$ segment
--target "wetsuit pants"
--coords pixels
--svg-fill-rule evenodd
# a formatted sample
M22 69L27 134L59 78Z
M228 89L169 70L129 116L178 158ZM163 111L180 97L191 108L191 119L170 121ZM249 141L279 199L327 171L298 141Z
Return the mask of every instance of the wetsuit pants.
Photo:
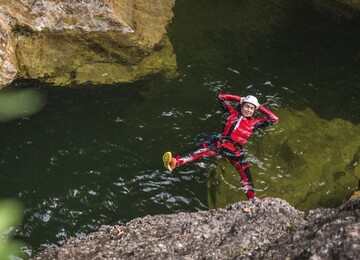
M255 193L250 171L249 166L245 158L244 153L239 145L235 145L231 142L227 140L215 138L209 141L206 141L196 147L194 150L183 155L176 156L177 166L191 162L203 157L216 156L220 155L226 157L230 162L236 169L240 175L242 184L248 199L255 197Z

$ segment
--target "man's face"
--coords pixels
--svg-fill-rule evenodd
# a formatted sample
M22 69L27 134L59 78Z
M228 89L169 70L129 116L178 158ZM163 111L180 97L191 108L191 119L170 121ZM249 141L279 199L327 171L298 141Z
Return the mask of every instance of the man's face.
M248 117L252 117L255 111L255 106L253 104L249 103L244 103L241 107L241 112L243 116Z

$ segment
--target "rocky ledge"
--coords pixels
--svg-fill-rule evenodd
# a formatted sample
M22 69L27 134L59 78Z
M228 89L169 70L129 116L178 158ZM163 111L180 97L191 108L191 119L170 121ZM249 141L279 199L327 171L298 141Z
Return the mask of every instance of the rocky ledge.
M122 226L102 226L99 231L93 233L83 238L72 238L61 247L48 249L38 255L33 259L290 259L356 259L360 254L360 194L356 194L341 206L333 209L320 208L306 213L295 209L284 200L273 198L262 200L241 201L224 208L192 213L181 213L170 215L147 216L135 219Z

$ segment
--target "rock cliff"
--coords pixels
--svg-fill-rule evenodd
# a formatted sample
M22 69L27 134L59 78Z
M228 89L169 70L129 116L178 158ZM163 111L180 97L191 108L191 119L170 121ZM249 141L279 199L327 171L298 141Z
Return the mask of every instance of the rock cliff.
M174 73L176 66L176 61L171 44L167 36L166 29L173 15L172 10L176 0L155 0L151 1L139 0L89 0L83 1L65 0L61 1L53 0L2 0L0 6L0 85L4 86L17 77L30 78L39 78L49 82L61 85L89 82L98 83L131 82L152 73L164 72Z
M82 238L73 238L60 248L51 248L37 255L34 259L310 259L356 259L360 254L360 196L354 196L339 208L329 209L316 209L306 213L295 209L285 201L280 199L270 198L263 200L242 201L220 209L190 213L181 213L170 215L147 216L135 219L122 226L103 226L100 230Z

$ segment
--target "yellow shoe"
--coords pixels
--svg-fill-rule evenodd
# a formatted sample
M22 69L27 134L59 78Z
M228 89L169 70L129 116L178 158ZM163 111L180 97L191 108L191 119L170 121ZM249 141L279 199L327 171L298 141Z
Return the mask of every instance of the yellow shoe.
M170 171L171 171L175 168L176 164L176 160L172 157L172 153L171 152L168 152L164 153L163 157L164 167Z

